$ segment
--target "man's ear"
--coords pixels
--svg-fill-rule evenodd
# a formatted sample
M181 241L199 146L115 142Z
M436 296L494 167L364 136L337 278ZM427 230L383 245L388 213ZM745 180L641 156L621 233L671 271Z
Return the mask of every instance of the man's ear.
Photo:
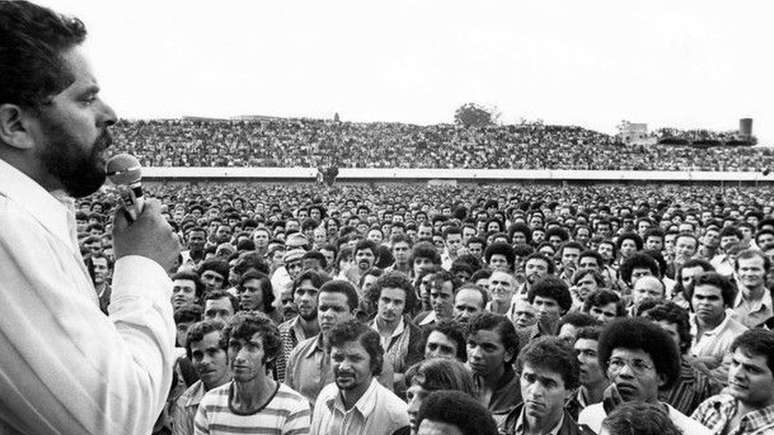
M2 104L0 107L0 141L10 146L19 150L26 150L34 147L34 142L30 134L27 123L25 121L25 116L29 116L19 106L12 104Z

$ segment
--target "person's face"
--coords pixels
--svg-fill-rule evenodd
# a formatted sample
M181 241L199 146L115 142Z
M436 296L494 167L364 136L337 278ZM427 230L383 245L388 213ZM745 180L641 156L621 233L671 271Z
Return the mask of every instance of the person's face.
M411 429L411 433L416 433L417 429L417 418L419 410L424 400L430 393L430 392L416 382L412 382L412 384L406 391L407 410L409 417L409 424Z
M538 316L539 321L545 324L554 324L562 314L562 309L555 299L541 296L535 295L532 304L534 306Z
M171 301L174 308L178 308L185 305L194 303L196 299L196 286L194 280L182 279L175 279L173 283L172 297Z
M432 226L428 226L422 225L418 227L417 236L420 239L431 239L432 237L432 233L433 231Z
M516 327L521 329L529 327L537 323L537 313L533 305L524 300L519 300L514 307L514 323Z
M371 368L371 359L369 354L358 339L344 343L340 345L332 346L330 352L330 361L335 383L340 391L364 391L369 386L373 376Z
M743 288L750 289L757 289L765 284L765 278L764 259L758 256L751 258L738 258L737 260L738 266L736 272L739 282L742 284Z
M97 284L101 284L107 281L110 272L107 259L103 257L94 257L92 261L94 273L94 282Z
M303 280L295 290L293 299L301 318L308 321L317 318L317 297L319 289L315 287L311 280Z
M235 381L239 383L245 383L251 381L262 374L265 375L266 371L265 351L263 342L263 338L260 332L257 332L248 340L240 338L230 337L228 344L228 349L229 365Z
M447 281L437 282L432 282L430 290L430 298L431 306L438 319L448 319L452 317L453 313L453 299L454 295L453 288L453 284L451 281Z
M634 305L648 297L656 299L664 299L663 287L658 278L651 276L647 276L639 278L635 281L632 292ZM634 280L634 275L631 279Z
M526 244L527 241L526 236L523 232L519 231L513 233L513 243L516 244Z
M575 236L575 240L585 246L586 246L588 242L590 239L590 234L589 230L585 228L582 228L577 231Z
M714 229L708 229L705 233L703 239L703 244L710 248L717 248L720 243L720 239L719 232Z
M201 251L204 247L206 240L206 234L202 231L192 231L189 233L188 246L191 251Z
M99 88L88 63L80 48L75 47L64 51L61 58L74 80L70 85L52 98L50 104L42 105L38 117L31 120L30 133L35 144L34 153L41 167L40 183L51 190L62 189L75 198L81 198L94 192L104 183L106 176L105 170L106 160L104 152L112 143L112 138L107 129L116 122L116 116L112 109L98 97Z
M301 273L302 269L302 259L295 259L297 260L290 261L285 264L286 270L292 281Z
M436 234L432 236L432 242L436 248L439 253L443 252L445 246L443 237L440 235Z
M593 269L591 270L601 271L601 266L598 262L596 258L591 256L580 257L578 263L578 270L586 270Z
M227 296L219 299L209 299L205 301L204 318L210 320L218 320L226 323L234 316L234 310L230 300Z
M564 411L564 402L571 392L566 387L563 379L560 374L542 367L533 367L530 363L525 363L522 369L520 380L521 393L524 404L524 415L540 421L547 421L558 422Z
M732 244L736 244L740 241L738 237L735 235L731 235L729 236L724 236L720 238L720 248L724 250L727 250Z
M579 296L581 300L585 300L586 296L590 293L598 289L599 287L597 283L592 274L586 274L581 278L577 281L576 286L578 290Z
M492 254L489 261L489 266L491 270L498 271L504 271L506 272L510 270L510 266L505 255L499 254Z
M680 259L684 261L691 258L695 253L697 248L695 239L691 237L678 237L675 242L675 252L676 258Z
M540 227L543 225L543 220L541 216L535 215L530 218L529 225L531 228L535 228Z
M201 279L202 282L205 286L205 290L210 291L214 290L221 289L226 281L226 278L222 275L212 270L207 270L202 274Z
M664 320L660 320L656 321L653 321L657 324L666 332L673 341L679 350L681 343L680 335L679 333L677 324Z
M655 365L650 355L640 349L629 349L617 348L612 351L608 364L607 375L609 380L615 384L624 402L652 402L657 400L658 388L665 383L656 371Z
M525 273L527 281L531 284L533 284L542 278L548 275L548 263L542 259L538 258L533 258L528 260L525 265Z
M507 273L497 270L492 273L489 280L489 289L492 295L493 299L505 304L510 303L515 289L515 284L511 275Z
M674 249L675 242L676 236L675 234L668 234L670 235L665 235L664 240L664 250L668 252L672 252Z
M605 380L604 374L599 364L598 357L598 341L584 338L579 338L574 344L574 348L577 354L577 358L579 362L579 376L581 385L588 387L594 386L599 384Z
M446 247L449 253L455 256L457 252L462 246L462 234L448 234L445 241Z
M602 323L605 324L611 321L616 317L617 313L617 307L615 302L612 302L605 305L599 306L591 306L588 313Z
M774 377L767 364L767 358L762 355L756 355L741 347L737 347L733 353L728 378L728 388L730 395L750 407L761 408L771 405L774 400Z
M574 268L578 264L578 260L580 255L580 250L576 248L569 248L567 247L562 250L562 256L561 260L563 265L566 267L570 267Z
M636 250L636 244L632 239L627 239L622 242L620 249L620 254L622 258L627 258L633 254Z
M724 316L725 307L722 295L722 290L714 285L706 284L701 284L694 287L691 304L696 316L697 320L703 324L716 325L721 322Z
M468 336L466 344L467 358L467 364L473 374L485 378L491 375L499 374L511 360L513 355L510 351L506 350L503 344L499 333L494 330L481 329L472 333Z
M184 348L186 345L187 332L189 328L194 322L180 322L176 324L176 339L179 346Z
M364 272L370 269L374 265L376 258L373 252L369 249L360 249L356 252L355 257L356 264L357 264L360 271Z
M194 341L190 343L191 355L191 361L198 375L207 390L220 386L227 382L230 377L227 352L218 346L222 334L218 331L213 331L204 335L200 341Z
M300 224L298 220L293 219L286 221L285 230L289 233L294 233L300 231Z
M262 311L264 310L263 292L262 292L260 279L249 279L243 283L241 287L238 289L238 293L240 301L240 306L242 310L247 311L253 310Z
M224 243L229 242L232 232L231 227L227 225L219 225L215 233L216 243Z
M437 421L426 418L425 417L417 429L416 435L464 435L460 428L453 424L440 421Z
M406 303L406 292L403 288L383 287L380 293L380 296L378 302L377 314L380 319L390 324L396 324L401 318L405 309Z
M335 263L335 256L333 251L326 249L321 249L319 252L324 256L329 267Z
M545 232L542 230L534 230L532 233L532 237L533 243L537 244L543 241L545 236Z
M405 264L409 261L411 253L409 245L407 242L398 242L393 245L392 249L392 253L396 264Z
M379 230L373 229L368 231L367 235L367 239L372 241L377 244L381 244L381 243L383 239L383 235L381 231Z
M428 336L424 352L425 359L437 358L457 359L458 348L457 343L449 337L441 332L437 331L432 331Z
M468 240L476 235L476 231L474 228L470 227L463 227L462 230L462 240L465 244Z
M598 247L598 252L602 257L604 260L609 261L613 258L614 249L612 245L608 243L601 243Z
M650 235L647 239L645 243L646 249L650 250L659 251L663 250L663 241L662 237L658 236L654 236Z
M269 234L266 230L261 229L254 231L253 237L253 241L255 245L256 249L263 249L267 247L270 239Z
M348 304L347 296L343 293L323 292L318 294L318 319L321 332L326 333L337 325L345 322L353 318L353 314Z
M454 300L454 319L462 323L468 322L470 318L484 310L484 304L482 296L478 290L470 289L461 289L456 293Z
M606 238L610 237L611 233L612 233L610 224L598 224L597 227L597 234L604 238Z

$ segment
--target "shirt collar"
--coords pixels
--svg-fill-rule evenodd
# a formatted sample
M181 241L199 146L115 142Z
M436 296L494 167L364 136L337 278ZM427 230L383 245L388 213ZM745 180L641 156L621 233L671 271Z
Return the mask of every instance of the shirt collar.
M200 380L193 384L192 389L188 396L186 401L185 406L189 407L192 406L198 406L204 396L206 392L204 388L203 382Z
M313 356L314 353L319 351L324 352L323 334L324 333L320 332L313 341L304 356L308 358L309 357Z
M429 325L437 320L436 313L435 311L431 311L419 324L421 326Z
M372 413L375 408L375 405L377 393L377 382L376 378L372 378L368 388L362 396L360 397L351 410L347 411L342 400L342 396L340 391L332 398L328 399L327 404L330 410L334 407L338 409L343 413L351 412L357 410L364 419Z
M405 325L404 318L401 316L399 323L396 327L391 336L391 338L397 337L401 335L404 331L405 329ZM376 317L372 322L372 329L376 331L376 332L380 332L378 328L378 322Z
M524 433L524 420L525 408L522 404L522 409L516 422L515 431L516 434ZM549 432L545 432L546 435L557 435L562 427L564 420L564 411L562 411L560 419L557 423Z
M754 302L749 305L753 308L758 308L753 311L758 311L763 309L772 307L772 298L769 290L765 288L764 289L762 298L757 301L752 301ZM734 308L740 307L744 301L743 292L740 290L737 294L736 299L734 303Z
M78 251L77 241L75 237L75 228L68 223L68 212L74 226L74 200L61 191L49 192L31 178L0 158L0 193L20 207L26 210L43 226L52 233L63 239L74 251Z

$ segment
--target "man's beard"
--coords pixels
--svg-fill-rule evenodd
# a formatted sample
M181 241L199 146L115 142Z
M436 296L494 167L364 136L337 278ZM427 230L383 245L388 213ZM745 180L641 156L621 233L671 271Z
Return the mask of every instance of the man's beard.
M90 153L84 150L70 132L56 121L44 116L41 123L44 134L48 142L36 153L46 171L55 178L61 184L68 195L77 198L85 197L95 192L104 184L106 177L104 164L98 155L112 144L112 137L106 128L91 146Z

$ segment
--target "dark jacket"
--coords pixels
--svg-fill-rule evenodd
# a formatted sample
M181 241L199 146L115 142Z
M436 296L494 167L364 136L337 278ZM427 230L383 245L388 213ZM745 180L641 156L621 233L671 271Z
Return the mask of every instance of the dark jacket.
M557 435L596 435L587 426L579 426L568 412L564 410L564 419ZM516 424L523 408L523 404L519 404L508 413L504 422L499 429L500 433L504 435L517 435L516 430Z

